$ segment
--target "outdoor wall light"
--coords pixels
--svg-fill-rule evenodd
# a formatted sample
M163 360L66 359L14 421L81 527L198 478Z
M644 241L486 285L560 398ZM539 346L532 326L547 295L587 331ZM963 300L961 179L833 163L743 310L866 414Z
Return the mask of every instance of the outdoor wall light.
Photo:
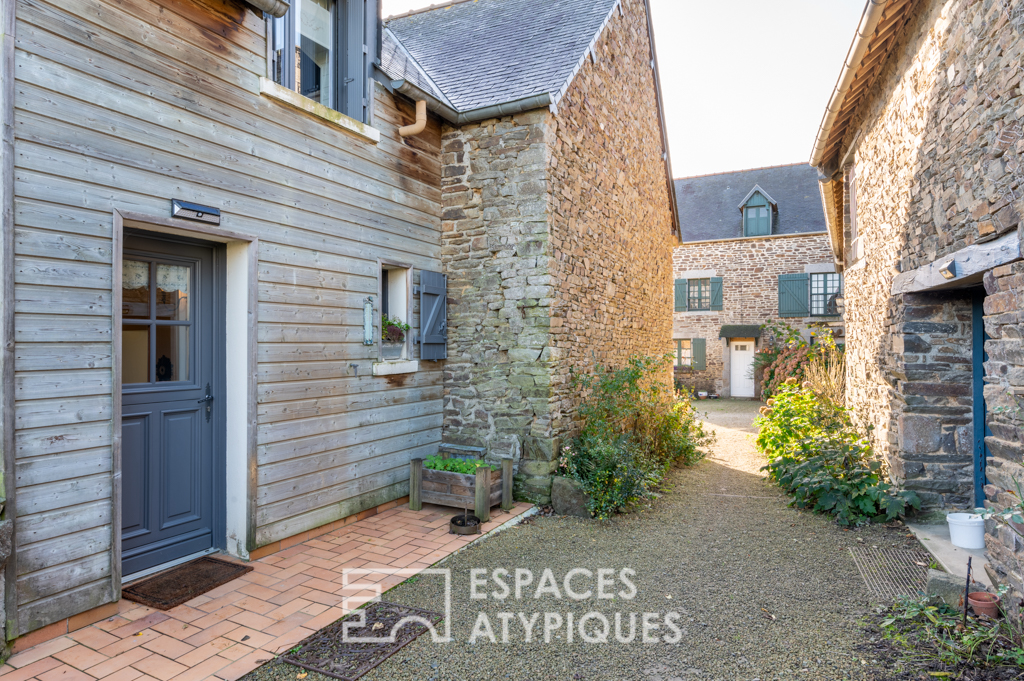
M363 345L370 346L374 344L373 327L373 305L374 301L372 296L365 298L363 306Z
M950 260L942 266L939 270L940 274L946 279L952 279L957 276L956 271L956 264L955 260Z

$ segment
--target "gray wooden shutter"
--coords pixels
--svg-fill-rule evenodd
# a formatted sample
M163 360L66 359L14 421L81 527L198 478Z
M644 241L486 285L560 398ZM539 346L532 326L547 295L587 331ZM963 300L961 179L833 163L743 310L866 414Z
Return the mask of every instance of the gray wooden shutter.
M784 317L802 317L809 316L809 275L804 273L784 274L778 276L779 302L779 316Z
M446 277L439 272L420 271L420 338L421 346L420 359L425 360L442 360L447 358Z
M675 294L674 303L674 311L677 312L687 311L688 307L687 299L688 297L688 281L685 279L676 279L674 289Z
M706 341L702 338L693 338L691 341L692 363L692 370L706 370Z
M337 9L342 21L339 28L341 34L340 47L342 54L339 63L339 111L362 122L367 122L367 86L368 62L370 46L366 32L369 26L374 26L368 19L371 14L376 18L375 3L368 0L339 0Z
M714 311L719 311L723 310L723 277L710 277L710 309Z

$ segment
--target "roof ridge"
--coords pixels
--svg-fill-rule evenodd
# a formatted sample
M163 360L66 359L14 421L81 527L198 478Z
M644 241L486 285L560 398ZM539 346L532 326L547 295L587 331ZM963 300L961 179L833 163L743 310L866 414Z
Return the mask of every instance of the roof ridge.
M438 9L442 9L459 4L470 2L475 2L478 0L448 0L448 1L430 5L424 8L410 10L404 13L389 16L384 18L385 23L391 20L404 18Z
M804 161L791 163L749 168L711 173L701 174L674 178L674 181L693 179L746 172L796 166L801 165L806 165L810 167L808 163Z

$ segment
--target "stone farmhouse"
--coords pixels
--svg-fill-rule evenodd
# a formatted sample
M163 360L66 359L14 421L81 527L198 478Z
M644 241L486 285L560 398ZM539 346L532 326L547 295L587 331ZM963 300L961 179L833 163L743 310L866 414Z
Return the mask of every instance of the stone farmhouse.
M405 501L411 460L453 445L494 458L514 457L522 497L546 501L559 440L574 428L569 369L668 351L675 208L647 0L461 0L382 23L376 0L0 0L2 159L0 417L3 493L0 546L12 546L1 579L6 639L28 646L115 613L124 580L214 550L247 559L264 556ZM410 325L402 340L383 342L382 314Z
M1024 263L1020 260L1023 160L1020 60L1024 54L1024 15L1014 3L955 0L870 0L815 140L811 161L818 169L831 246L838 268L846 279L847 363L847 402L864 424L873 426L874 445L888 459L894 480L919 493L930 507L961 508L1012 503L1017 483L1024 482L1021 405L1024 392L1024 345L1022 341ZM1009 530L989 526L987 540L994 580L1021 583L1021 547Z
M673 252L674 290L673 339L675 345L677 382L694 390L730 397L754 397L760 394L759 381L753 370L754 353L761 345L761 325L770 320L783 320L798 329L809 340L825 326L842 342L842 318L837 303L842 291L842 276L836 273L823 218L815 170L802 163L677 179L675 183L681 242Z

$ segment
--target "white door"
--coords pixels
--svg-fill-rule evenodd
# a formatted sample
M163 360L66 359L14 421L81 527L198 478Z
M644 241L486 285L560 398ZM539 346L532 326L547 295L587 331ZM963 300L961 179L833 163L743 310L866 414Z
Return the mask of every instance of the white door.
M755 397L755 390L753 374L754 344L754 339L731 339L730 343L731 383L731 397Z

